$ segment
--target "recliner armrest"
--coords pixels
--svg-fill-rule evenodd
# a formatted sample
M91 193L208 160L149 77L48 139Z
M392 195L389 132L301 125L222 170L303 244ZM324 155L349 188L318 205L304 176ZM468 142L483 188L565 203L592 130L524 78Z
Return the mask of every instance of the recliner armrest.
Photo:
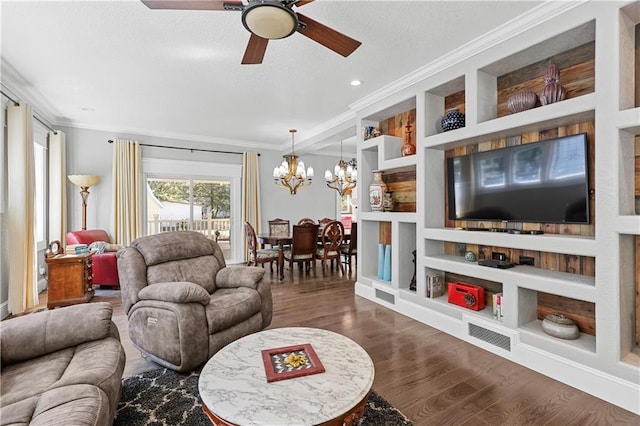
M158 283L147 286L140 290L138 294L138 298L145 300L154 300L178 303L200 303L206 306L210 300L210 294L204 288L197 284L190 282L169 282L165 283Z
M216 276L216 286L219 288L227 288L248 287L254 289L256 289L264 274L264 270L265 269L253 266L239 266L235 267L226 267L221 269Z

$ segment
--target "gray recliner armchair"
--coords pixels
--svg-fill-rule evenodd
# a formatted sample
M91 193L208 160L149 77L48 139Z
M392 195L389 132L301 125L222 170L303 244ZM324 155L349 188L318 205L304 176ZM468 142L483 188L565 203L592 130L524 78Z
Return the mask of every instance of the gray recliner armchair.
M270 284L262 279L264 272L262 268L241 266L237 267L227 267L221 250L217 243L196 232L188 231L178 231L158 234L139 238L117 253L118 272L120 277L121 295L129 323L129 335L134 346L154 361L166 367L182 372L192 370L206 362L210 357L227 344L241 337L262 330L272 322L272 298Z

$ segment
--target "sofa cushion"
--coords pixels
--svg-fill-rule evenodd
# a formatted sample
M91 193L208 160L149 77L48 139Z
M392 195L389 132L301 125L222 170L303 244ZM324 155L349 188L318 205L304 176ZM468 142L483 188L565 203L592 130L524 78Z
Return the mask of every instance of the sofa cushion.
M210 303L206 307L206 313L208 324L209 334L213 334L233 326L250 318L257 313L259 313L261 308L261 300L259 294L254 290L242 287L237 289L220 289L211 295Z
M170 261L152 266L147 268L147 281L150 285L169 282L189 282L194 283L202 287L209 293L213 293L217 289L216 280L217 272L224 267L219 264L213 255L174 261Z
M1 358L3 366L28 359L32 359L45 354L55 352L61 349L72 347L85 342L104 338L110 336L112 324L111 320L113 308L108 302L82 304L65 307L55 311L44 311L7 320L2 322L1 345Z
M112 425L112 422L108 398L99 388L89 385L79 384L62 388L57 388L46 392L38 399L30 426L66 426L70 425L79 426Z
M141 253L145 260L147 266L157 265L164 262L210 255L214 254L213 248L206 237L199 233L191 231L179 231L181 232L160 233L137 239L132 242L131 246L135 248Z
M4 414L5 406L13 404L19 401L30 397L37 396L49 389L62 377L65 371L74 355L75 348L69 348L33 359L2 367L1 380L2 378L0 405Z

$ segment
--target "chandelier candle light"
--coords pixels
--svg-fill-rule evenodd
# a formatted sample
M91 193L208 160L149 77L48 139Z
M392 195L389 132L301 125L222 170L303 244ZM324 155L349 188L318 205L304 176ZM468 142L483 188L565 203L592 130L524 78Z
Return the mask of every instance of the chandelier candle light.
M342 196L348 191L355 187L357 182L357 170L355 167L355 160L352 160L348 163L344 161L342 151L342 140L340 146L341 150L340 161L335 165L333 175L329 169L327 169L324 176L326 183L329 188L334 189Z
M294 136L297 130L295 129L290 129L292 149L290 154L283 155L284 160L280 166L274 168L273 173L274 183L283 187L289 190L291 195L295 195L298 189L311 184L314 173L312 166L305 171L305 166L302 160L298 161L298 157L294 151Z
M69 175L68 178L73 184L81 188L80 193L82 200L82 230L86 230L86 215L87 201L89 194L88 188L95 185L100 181L100 176L88 175Z

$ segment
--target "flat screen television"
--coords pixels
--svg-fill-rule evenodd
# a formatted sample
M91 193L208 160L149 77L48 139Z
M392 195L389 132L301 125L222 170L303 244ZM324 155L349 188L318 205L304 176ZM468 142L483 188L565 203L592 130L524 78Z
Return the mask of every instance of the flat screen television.
M587 147L587 134L583 133L543 141L447 158L448 205L448 217L453 220L479 220L553 223L589 223Z

